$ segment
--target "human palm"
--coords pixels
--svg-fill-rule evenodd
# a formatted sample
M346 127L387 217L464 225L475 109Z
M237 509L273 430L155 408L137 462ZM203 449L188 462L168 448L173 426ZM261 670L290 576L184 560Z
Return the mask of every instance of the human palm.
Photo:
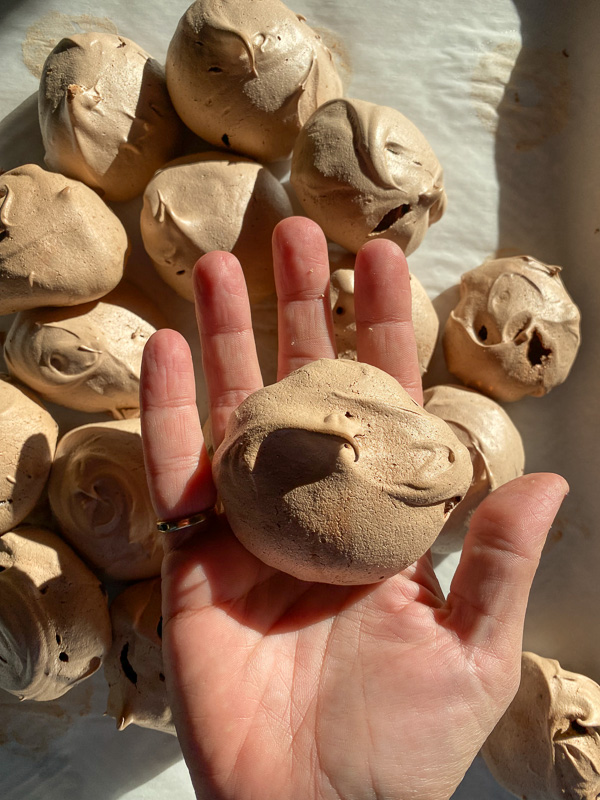
M345 587L303 582L265 565L240 545L221 516L211 527L167 538L163 573L163 643L168 683L179 737L198 796L247 800L387 799L447 800L511 699L518 685L523 619L528 593L546 534L566 490L564 480L554 475L531 475L499 488L477 510L447 599L443 597L428 554L401 573L377 585ZM158 331L147 345L142 378L142 422L149 483L158 516L176 519L212 505L216 499L195 405L193 368L186 343L172 331ZM230 254L213 253L201 259L195 273L198 316L215 446L222 440L229 415L246 396L261 387L246 292L239 264ZM306 219L294 218L281 222L274 234L274 263L279 302L279 378L316 357L336 357L329 305L327 248L321 231ZM355 263L358 357L391 373L419 402L422 398L414 335L410 321L410 291L406 261L393 243L379 240L364 247Z

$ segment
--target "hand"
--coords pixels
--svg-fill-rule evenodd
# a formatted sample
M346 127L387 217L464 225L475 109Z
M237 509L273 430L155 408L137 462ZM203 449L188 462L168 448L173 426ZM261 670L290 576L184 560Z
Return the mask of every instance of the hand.
M522 630L527 597L547 532L568 487L562 477L542 474L525 476L498 489L476 511L447 600L440 590L428 555L386 582L360 588L304 583L264 565L239 544L224 522L205 533L167 540L163 571L163 645L168 687L182 748L198 795L235 800L406 800L447 800L513 696L519 683ZM195 403L193 368L187 344L175 331L156 332L146 347L142 377L142 425L149 484L159 518L179 518L213 505L216 496ZM229 415L244 398L262 386L254 345L248 301L240 265L229 253L208 253L195 269L196 300L215 447L221 442ZM305 218L289 218L278 225L272 238L279 307L279 378L316 358L336 356L329 303L327 247L321 229ZM392 242L380 240L366 244L356 257L355 286L358 357L395 375L418 402L422 397L410 307L410 288L405 256Z

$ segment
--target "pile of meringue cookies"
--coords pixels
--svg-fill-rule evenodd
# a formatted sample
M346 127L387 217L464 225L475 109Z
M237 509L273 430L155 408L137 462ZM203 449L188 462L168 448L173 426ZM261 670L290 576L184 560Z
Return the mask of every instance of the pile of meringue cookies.
M377 237L395 240L408 256L446 209L442 168L422 133L397 110L345 97L334 58L317 33L278 0L197 0L184 14L170 43L165 69L129 39L106 33L76 34L60 41L45 61L39 93L39 118L49 171L27 164L0 175L0 314L16 314L3 346L9 374L0 381L0 459L0 687L22 699L42 701L59 697L103 666L109 688L107 711L122 728L131 723L174 733L162 668L160 574L162 547L145 479L139 423L139 372L144 343L165 321L157 306L122 278L130 247L125 229L106 202L124 202L144 193L139 230L159 276L182 297L192 301L192 269L199 256L214 249L232 251L243 265L256 327L276 303L270 245L274 225L293 213L289 194L265 164L291 159L291 186L306 215L319 223L337 249L332 263L331 302L339 359L313 363L248 398L236 412L213 462L218 490L232 528L242 543L266 562L302 579L344 584L374 583L398 572L431 548L441 554L460 550L472 512L490 491L524 472L524 453L520 435L499 402L542 396L566 379L579 347L579 312L560 279L560 269L527 256L488 261L461 276L460 299L442 334L448 369L465 384L428 388L423 410L389 375L356 361L353 256L363 243ZM522 690L483 750L493 772L510 791L530 798L585 798L600 769L600 688L586 677L563 672L555 662L525 653ZM438 317L421 284L411 275L413 314L421 373L425 374L438 337ZM58 426L41 400L86 412L104 412L114 419L73 428L58 440ZM186 154L186 127L216 149ZM109 607L106 585L127 584ZM47 498L49 506L44 527L38 523Z

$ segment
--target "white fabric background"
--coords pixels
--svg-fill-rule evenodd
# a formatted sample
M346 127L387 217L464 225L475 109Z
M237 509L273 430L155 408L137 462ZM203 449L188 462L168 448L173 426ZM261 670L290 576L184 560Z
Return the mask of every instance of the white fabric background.
M490 256L525 253L564 268L563 280L583 312L583 345L568 382L545 398L523 400L506 407L525 440L528 471L560 471L572 487L551 534L533 588L526 624L525 648L560 660L565 668L586 673L600 682L599 611L600 534L596 531L600 508L598 411L600 332L595 319L600 293L600 5L594 0L428 0L377 0L368 5L357 0L298 0L291 5L314 26L326 29L349 72L347 94L398 108L423 130L444 167L450 206L409 262L443 315L449 313L459 275ZM0 696L0 795L6 800L53 800L67 796L92 800L194 797L175 738L133 727L117 734L113 720L101 717L107 695L102 675L96 675L57 702L19 704L7 694ZM42 163L43 154L36 119L37 80L23 63L52 36L59 37L89 25L113 26L161 60L187 0L0 0L0 170L31 161ZM187 335L197 355L192 308L160 283L144 253L136 226L140 203L135 201L115 208L127 225L134 247L127 275L151 294L159 291L171 324ZM478 758L457 791L456 800L500 800L510 796L498 787ZM438 351L426 382L430 385L448 378ZM453 555L437 565L441 581L447 586L457 560ZM60 412L62 429L91 420L88 416ZM9 318L2 318L0 328L7 329Z

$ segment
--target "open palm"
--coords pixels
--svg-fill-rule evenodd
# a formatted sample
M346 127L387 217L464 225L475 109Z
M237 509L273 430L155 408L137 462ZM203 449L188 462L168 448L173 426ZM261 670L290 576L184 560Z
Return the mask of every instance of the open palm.
M377 585L344 587L302 582L263 564L240 545L221 516L208 532L191 530L168 539L163 567L163 644L169 691L182 747L198 796L244 800L384 799L447 800L511 699L518 685L523 621L528 594L547 531L568 487L557 475L530 475L499 488L476 511L449 594L444 599L427 555L398 575ZM215 493L195 403L195 384L189 348L180 335L167 330L156 333L146 347L142 378L142 425L148 477L158 517L179 518L213 505ZM229 415L245 397L262 386L242 270L233 255L212 252L201 260L195 270L196 300L215 447L221 442ZM335 357L328 289L329 271L325 239L316 225L303 218L291 218L280 223L272 238L279 307L279 378L316 358ZM409 274L401 251L389 241L373 241L357 254L355 283L358 357L394 375L417 401L423 400L411 315Z

